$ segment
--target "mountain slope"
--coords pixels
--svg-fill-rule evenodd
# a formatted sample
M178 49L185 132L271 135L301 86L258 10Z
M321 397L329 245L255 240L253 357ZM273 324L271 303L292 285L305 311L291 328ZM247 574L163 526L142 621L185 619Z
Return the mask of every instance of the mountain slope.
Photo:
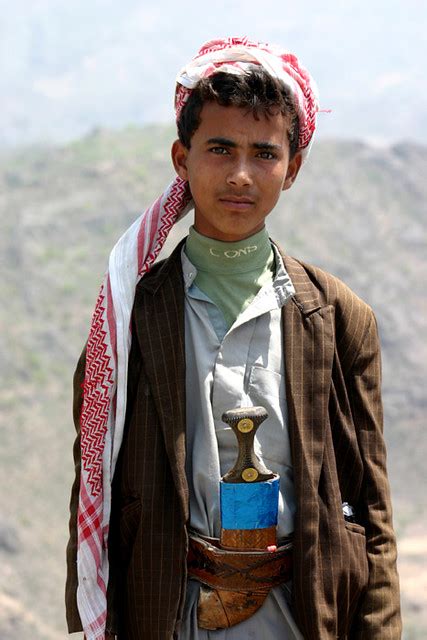
M0 591L2 637L65 638L62 601L68 496L72 477L71 375L86 336L91 314L109 251L120 234L173 177L168 148L173 137L172 129L152 126L141 130L132 128L116 133L101 131L62 148L28 149L0 158L0 238L2 306L0 312L0 401L2 436L0 456L0 483L9 489L0 497L0 555L3 567ZM268 221L271 234L289 253L337 274L373 306L378 318L383 347L386 432L397 529L402 537L416 529L418 538L427 534L423 522L425 447L424 433L426 361L426 247L427 148L404 143L384 150L357 143L319 142L293 189L286 193ZM414 629L421 624L422 613L410 595L406 607ZM190 215L168 239L169 250L191 221ZM408 638L425 637L412 630ZM420 559L416 570L421 573L423 564ZM24 618L13 611L26 611Z

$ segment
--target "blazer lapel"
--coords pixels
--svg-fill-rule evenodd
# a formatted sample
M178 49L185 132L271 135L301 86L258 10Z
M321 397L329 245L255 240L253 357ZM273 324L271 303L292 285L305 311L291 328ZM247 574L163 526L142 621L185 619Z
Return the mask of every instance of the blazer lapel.
M296 292L293 298L283 309L286 389L289 419L289 428L293 459L295 489L298 506L296 532L298 528L298 518L308 517L302 510L317 500L319 477L322 464L325 439L324 435L328 417L328 404L334 349L334 309L319 298L318 291L299 262L283 255L286 268L294 285Z
M181 242L168 259L153 274L149 273L140 282L137 288L143 291L142 301L135 309L135 319L145 372L150 382L151 390L159 417L171 470L180 500L184 521L189 517L188 488L185 470L185 459L186 451L185 434L186 428L185 399L184 292L181 263Z

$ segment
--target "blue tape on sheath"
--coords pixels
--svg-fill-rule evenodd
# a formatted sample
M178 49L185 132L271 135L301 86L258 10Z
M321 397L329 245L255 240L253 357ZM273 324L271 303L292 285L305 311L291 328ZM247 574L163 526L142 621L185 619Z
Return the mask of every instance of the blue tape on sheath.
M222 529L252 529L265 528L277 525L278 514L279 478L275 478L264 482L254 483L225 483L220 480L221 520Z

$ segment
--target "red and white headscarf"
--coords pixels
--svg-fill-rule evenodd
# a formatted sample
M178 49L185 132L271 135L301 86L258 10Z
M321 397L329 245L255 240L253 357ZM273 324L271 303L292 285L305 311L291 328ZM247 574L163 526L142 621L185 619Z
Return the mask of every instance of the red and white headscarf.
M81 475L77 524L78 534L77 566L78 572L77 604L87 640L104 640L107 610L106 601L106 590L108 582L108 554L107 549L111 501L111 483L122 440L126 408L127 372L131 339L130 322L136 286L141 277L150 270L175 222L193 207L188 183L177 177L166 190L134 223L117 242L110 255L108 268L96 303L87 344L85 378L83 386L83 402L81 416ZM260 65L290 88L295 101L300 124L299 149L305 157L308 153L316 126L318 107L317 92L313 80L294 55L276 47L242 38L229 38L210 41L203 46L197 55L178 75L175 102L177 120L192 90L200 80L220 71L243 75L252 65Z

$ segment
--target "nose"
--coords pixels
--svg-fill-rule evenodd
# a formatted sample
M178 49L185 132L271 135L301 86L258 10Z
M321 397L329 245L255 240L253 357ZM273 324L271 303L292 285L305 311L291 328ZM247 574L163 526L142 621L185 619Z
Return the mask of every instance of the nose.
M232 186L237 187L241 187L250 186L253 181L248 161L245 159L237 159L231 166L227 176L227 183Z

